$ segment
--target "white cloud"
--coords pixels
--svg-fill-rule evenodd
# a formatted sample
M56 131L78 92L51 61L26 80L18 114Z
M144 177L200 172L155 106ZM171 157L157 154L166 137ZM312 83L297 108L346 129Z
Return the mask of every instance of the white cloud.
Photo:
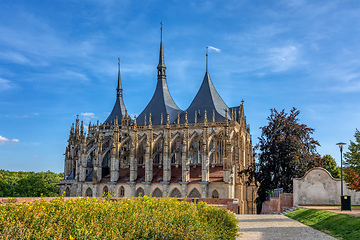
M274 72L280 72L288 70L293 67L299 64L299 52L298 48L292 45L287 46L274 48L269 49L267 54L268 56L267 60L270 66L271 67L272 67Z
M21 142L19 140L14 138L14 139L11 140L7 138L0 135L0 144L5 144L9 142Z
M217 52L220 52L221 50L221 49L210 46L208 46L208 49L213 50Z
M0 78L0 91L3 91L13 88L14 86L10 81L2 78Z
M94 113L90 113L86 112L85 113L81 113L81 116L87 117L91 117L94 118L95 114Z

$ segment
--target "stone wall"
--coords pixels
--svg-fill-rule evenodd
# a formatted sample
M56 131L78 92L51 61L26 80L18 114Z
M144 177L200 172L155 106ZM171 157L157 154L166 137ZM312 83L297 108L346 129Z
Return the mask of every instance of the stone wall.
M330 173L326 170L319 167L317 167L310 170L301 178L294 178L293 182L294 204L299 205L340 205L341 185L341 179L336 179L332 177ZM360 205L360 192L356 192L352 190L348 189L345 182L343 182L343 191L344 195L351 196L351 201L352 205Z
M269 201L265 201L262 206L262 210L261 213L279 213L283 211L283 208L289 208L293 207L293 194L289 193L283 193L285 194L280 194L279 197L271 197Z

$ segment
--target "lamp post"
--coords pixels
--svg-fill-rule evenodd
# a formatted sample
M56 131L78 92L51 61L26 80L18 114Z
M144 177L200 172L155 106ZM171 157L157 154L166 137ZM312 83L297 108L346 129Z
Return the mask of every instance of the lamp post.
M342 158L342 156L343 146L347 144L346 143L340 142L335 145L338 145L340 149L341 159L341 210L343 210L343 199L342 201L343 195L343 172L342 161L343 163Z

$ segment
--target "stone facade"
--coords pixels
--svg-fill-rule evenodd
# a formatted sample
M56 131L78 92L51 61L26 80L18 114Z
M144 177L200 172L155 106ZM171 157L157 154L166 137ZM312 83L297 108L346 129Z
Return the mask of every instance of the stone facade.
M101 125L98 120L96 125L89 124L86 135L83 123L78 118L71 128L68 143L65 154L65 178L60 182L61 192L65 192L67 196L94 196L98 197L107 192L112 192L117 197L135 197L141 195L199 198L235 198L239 200L240 213L256 213L255 203L256 189L254 185L247 186L245 176L239 177L237 172L246 168L254 162L250 132L244 113L244 106L243 101L238 107L228 108L216 91L207 71L201 87L191 106L187 109L198 109L194 112L182 111L176 106L167 88L166 77L166 70L163 53L163 47L161 42L158 70L158 81L155 93L151 101L138 118L131 119L126 110L122 97L122 91L119 64L119 72L116 104L108 119Z
M341 179L336 179L332 177L330 173L326 170L322 168L317 167L310 170L301 178L293 178L293 197L294 205L340 205L341 187ZM356 192L352 190L348 189L345 182L343 182L343 187L344 195L351 196L351 201L352 205L360 205L360 192Z

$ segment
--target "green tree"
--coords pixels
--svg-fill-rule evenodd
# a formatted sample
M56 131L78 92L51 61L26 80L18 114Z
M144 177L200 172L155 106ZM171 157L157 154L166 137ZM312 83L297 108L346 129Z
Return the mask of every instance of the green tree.
M262 131L261 137L259 137L259 143L255 146L254 151L260 151L255 155L258 161L255 165L238 174L248 174L250 180L253 179L259 184L258 193L258 202L262 202L266 200L267 191L277 188L283 188L285 192L292 192L293 188L292 179L298 177L302 177L308 169L318 166L323 166L324 160L316 151L316 147L320 145L318 141L314 140L312 136L314 129L304 124L300 124L298 117L300 111L293 107L289 114L283 110L279 112L275 109L271 109L271 114L267 119L269 124L260 128Z
M347 183L349 188L358 191L360 191L360 132L357 128L355 131L354 138L355 136L355 142L354 142L350 140L350 143L348 148L348 152L344 153L344 164L346 168L344 171L344 178Z
M32 172L15 172L0 170L0 197L38 197L42 195L45 196L59 196L59 181L63 178L63 174L57 174L49 171L45 172L40 172L36 173Z
M335 159L330 155L324 155L325 163L324 162L323 168L327 170L334 178L340 178L341 176L341 168L338 166L337 165Z

